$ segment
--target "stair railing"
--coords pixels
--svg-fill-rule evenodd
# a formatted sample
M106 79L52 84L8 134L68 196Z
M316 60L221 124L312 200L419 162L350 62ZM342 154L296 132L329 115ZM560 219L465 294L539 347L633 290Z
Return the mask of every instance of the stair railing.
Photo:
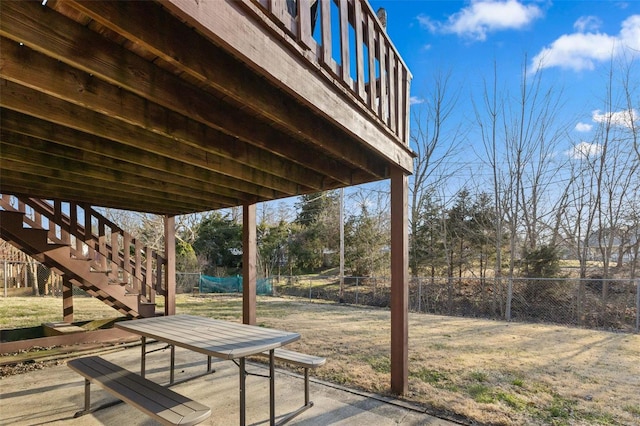
M86 259L93 262L92 267L96 270L106 273L126 286L128 291L139 294L149 302L154 303L156 294L165 295L163 274L166 269L166 259L156 251L143 244L88 205L84 203L67 202L17 197L0 193L0 207L6 210L18 211L24 214L24 223L28 226L48 229L48 237L51 242L69 244L72 255L79 259Z

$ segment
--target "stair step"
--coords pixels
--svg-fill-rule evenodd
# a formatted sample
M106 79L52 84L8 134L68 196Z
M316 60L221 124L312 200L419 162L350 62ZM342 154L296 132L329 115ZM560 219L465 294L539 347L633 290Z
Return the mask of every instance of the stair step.
M0 210L0 217L3 227L13 226L15 227L19 226L22 227L23 225L24 214L20 212L16 211L4 210Z
M94 250L84 251L69 244L63 244L52 231L35 226L30 228L31 221L26 217L24 212L17 211L11 206L6 206L7 210L0 210L0 237L36 259L66 276L73 285L83 289L90 295L126 315L138 317L146 317L155 316L156 304L150 302L132 286L129 279L130 271L126 272L115 263L101 255L97 259ZM26 205L43 214L53 226L53 217L41 201L33 199L19 199ZM50 324L50 333L69 333L77 330L64 324ZM96 236L92 235L87 243L91 247L98 247ZM156 294L161 295L162 291L158 289ZM74 263L74 259L81 262ZM80 235L80 240L85 239ZM121 262L121 259L113 261Z
M109 274L113 271L112 270L108 268L104 270L104 266L99 264L91 264L90 267L90 272L97 273Z

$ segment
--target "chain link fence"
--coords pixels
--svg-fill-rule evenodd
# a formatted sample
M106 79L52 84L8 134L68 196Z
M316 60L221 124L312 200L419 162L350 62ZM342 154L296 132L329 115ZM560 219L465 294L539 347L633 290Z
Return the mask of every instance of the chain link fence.
M63 287L62 276L46 266L36 261L12 261L2 260L0 263L0 282L2 286L2 293L3 297L14 296L38 295L43 296L61 296ZM85 295L86 293L80 289L74 288L74 294Z
M640 332L640 280L616 280L559 278L555 279L514 278L463 278L413 277L409 284L409 307L410 311L444 315L501 319L525 322L539 322L627 332ZM338 277L306 277L288 276L274 279L274 294L382 307L389 307L391 298L390 278L382 277L345 277L341 291Z
M556 278L550 279L518 278L465 278L415 277L409 281L409 307L410 311L445 315L502 319L526 322L540 322L626 332L640 332L640 280ZM358 305L389 307L391 298L390 277L344 277L344 283L341 289L339 277L333 276L279 276L270 279L274 295L284 295ZM62 277L38 262L0 261L0 281L3 285L3 296L30 295L62 296ZM176 293L198 293L202 274L177 272L176 277ZM74 295L85 295L85 291L73 286Z
M176 293L180 294L185 293L194 293L198 292L200 280L202 275L201 273L176 272Z

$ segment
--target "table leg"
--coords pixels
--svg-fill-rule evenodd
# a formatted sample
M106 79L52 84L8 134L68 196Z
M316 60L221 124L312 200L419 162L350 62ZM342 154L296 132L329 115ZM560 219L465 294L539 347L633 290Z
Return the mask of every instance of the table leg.
M270 395L270 425L275 426L275 372L274 363L275 359L274 354L274 349L271 349L269 353L270 367L269 365Z
M171 349L170 372L170 384L173 384L174 382L174 378L175 358L175 345L171 345Z
M142 335L141 340L141 377L145 378L146 362L146 337Z
M245 426L246 422L245 415L245 387L246 383L245 364L245 358L240 358L239 360L240 388L240 426Z

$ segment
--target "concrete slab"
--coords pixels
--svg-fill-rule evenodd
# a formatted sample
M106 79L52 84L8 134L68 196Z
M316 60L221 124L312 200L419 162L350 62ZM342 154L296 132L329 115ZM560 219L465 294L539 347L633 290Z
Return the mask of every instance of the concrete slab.
M115 399L97 386L93 384L91 395L92 407L108 406L75 419L74 414L83 408L84 380L61 361L60 365L4 378L0 382L0 425L115 425L119 426L138 425L150 426L158 424L136 409ZM310 391L314 405L287 424L294 425L353 425L374 426L397 425L452 425L456 423L430 416L400 401L385 401L381 398L333 385L312 381ZM212 416L202 425L239 425L238 403L239 399L238 369L233 362L213 359L215 372L172 386L172 389L212 408ZM304 382L301 376L277 369L276 374L276 413L280 419L304 403ZM268 425L269 407L268 378L249 376L247 380L247 425ZM175 381L179 381L206 372L206 356L177 348L176 353ZM168 383L170 352L163 344L153 343L147 349L159 349L147 355L147 377L159 383ZM135 372L140 370L140 346L102 353L102 357ZM248 363L248 372L263 375L269 371L260 363Z

